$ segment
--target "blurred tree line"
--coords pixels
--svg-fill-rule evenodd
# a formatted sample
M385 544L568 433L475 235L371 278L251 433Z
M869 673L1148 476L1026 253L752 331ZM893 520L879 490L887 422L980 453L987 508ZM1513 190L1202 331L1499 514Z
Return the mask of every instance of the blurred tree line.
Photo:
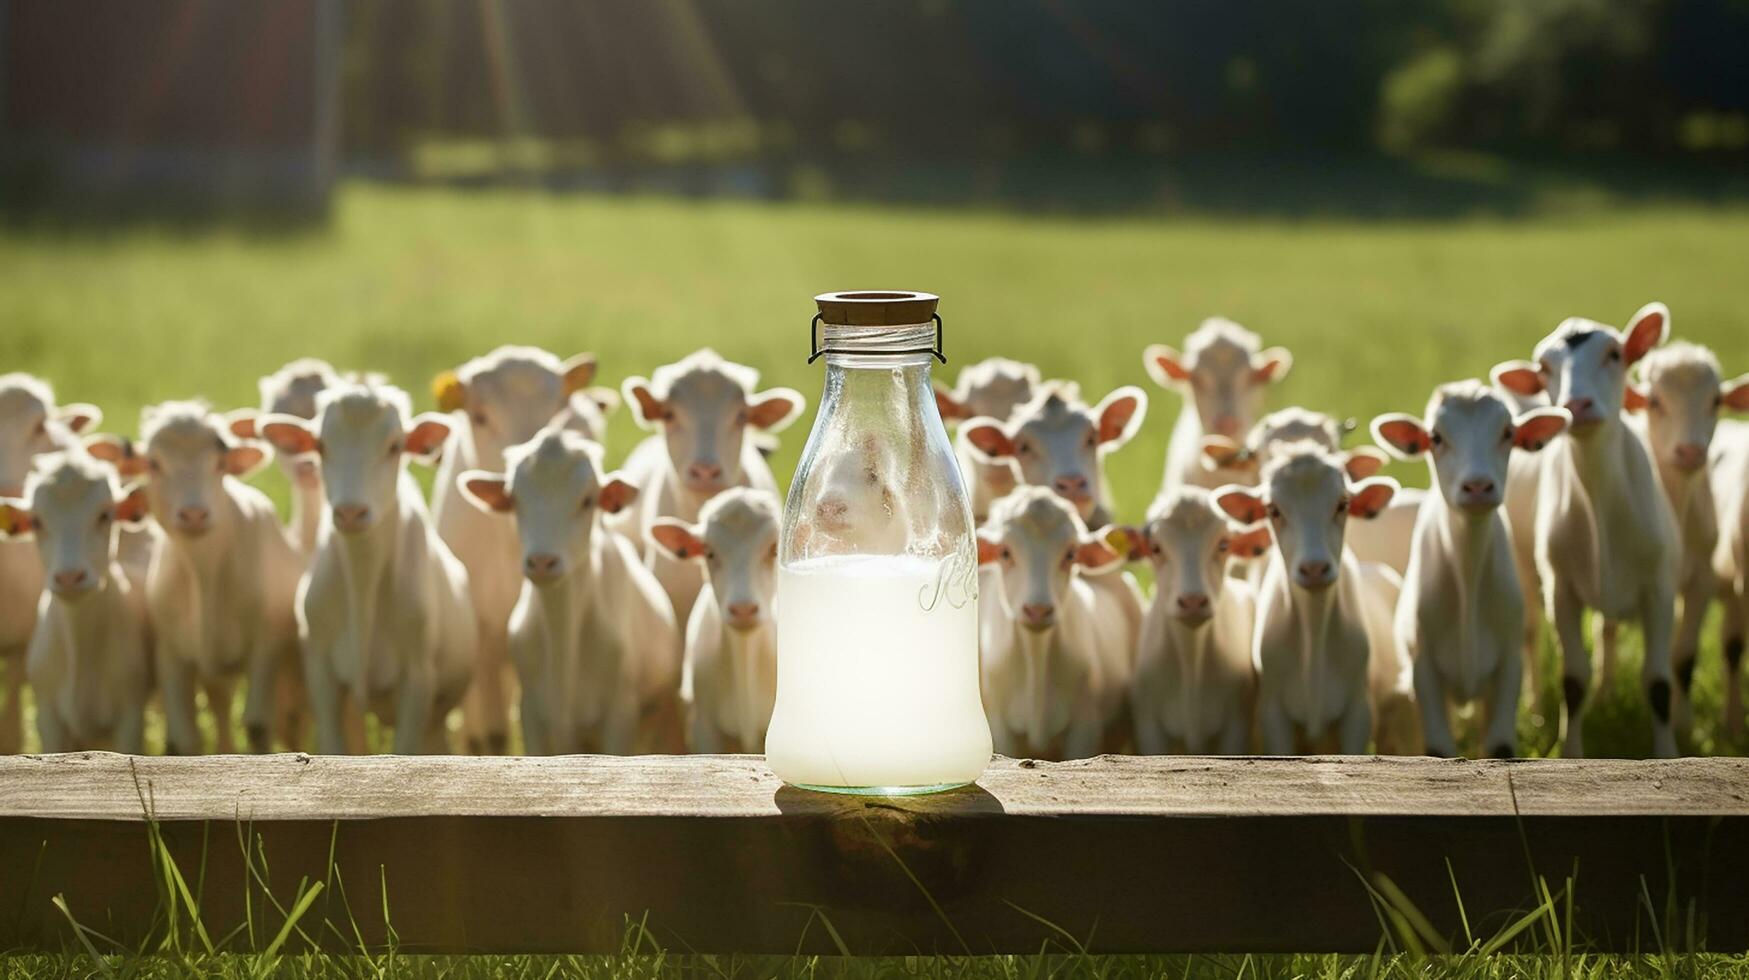
M1507 153L1615 153L1736 160L1749 153L1749 0L1288 0L1249 4L1208 0L899 0L823 3L818 0L664 0L582 4L564 0L383 0L346 5L342 113L347 153L395 158L435 139L521 143L582 161L723 160L886 155L956 159L1048 154L1190 153L1207 150L1392 152L1458 148Z

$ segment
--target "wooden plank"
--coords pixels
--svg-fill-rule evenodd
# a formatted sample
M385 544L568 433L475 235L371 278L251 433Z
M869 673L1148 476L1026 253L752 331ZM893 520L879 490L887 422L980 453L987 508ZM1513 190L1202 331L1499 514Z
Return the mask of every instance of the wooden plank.
M1749 760L1471 762L1421 759L1108 757L1069 764L998 760L976 787L926 798L864 799L786 789L756 757L341 758L294 755L165 759L93 754L0 758L0 948L65 945L71 935L49 899L63 894L79 921L130 945L152 929L159 900L147 848L147 811L192 887L198 879L208 934L221 935L240 923L247 877L241 839L266 859L272 891L284 903L302 878L339 880L305 928L330 948L386 941L383 887L395 935L406 950L617 951L629 920L647 921L654 937L675 951L834 952L821 913L857 953L1033 951L1064 938L1044 918L1096 951L1371 951L1381 929L1361 876L1386 875L1448 937L1462 933L1450 875L1455 875L1473 928L1485 935L1535 904L1532 867L1556 889L1578 867L1576 915L1579 932L1600 949L1651 948L1652 926L1640 894L1697 911L1709 949L1749 947ZM257 933L278 926L256 889ZM321 915L340 925L335 931L312 928Z

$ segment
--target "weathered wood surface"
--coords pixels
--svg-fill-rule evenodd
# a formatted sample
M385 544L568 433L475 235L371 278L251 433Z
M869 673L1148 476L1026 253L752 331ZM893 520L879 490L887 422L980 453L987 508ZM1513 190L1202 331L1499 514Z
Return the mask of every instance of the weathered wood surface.
M383 886L394 931L404 949L617 951L632 919L673 951L833 952L836 945L814 917L818 909L857 953L1031 951L1066 940L1044 918L1096 951L1371 951L1381 931L1360 875L1387 875L1446 936L1462 934L1450 876L1454 873L1473 927L1484 935L1534 905L1531 865L1556 888L1578 867L1576 917L1580 932L1598 948L1650 948L1653 931L1640 892L1702 915L1709 949L1749 949L1749 760L1482 762L1360 758L1248 759L1107 757L1076 763L995 762L977 787L931 797L865 800L786 789L756 757L340 758L293 755L163 759L97 754L0 758L0 947L66 945L71 932L49 899L62 893L80 922L127 943L152 929L159 898L148 856L147 809L192 886L198 877L209 935L226 934L241 918L246 877L239 830L256 838L282 902L302 878L330 881L330 852L348 901L318 901L305 930L335 948L358 927L369 944L384 941ZM343 925L339 933L312 927L322 914Z

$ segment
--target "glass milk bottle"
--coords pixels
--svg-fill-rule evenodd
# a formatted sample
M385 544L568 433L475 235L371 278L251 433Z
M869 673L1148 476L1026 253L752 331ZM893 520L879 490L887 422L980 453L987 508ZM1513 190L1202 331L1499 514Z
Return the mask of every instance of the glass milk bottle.
M930 375L931 357L941 357L937 296L907 292L849 292L818 295L811 360L825 357L825 394L786 500L779 552L777 697L766 745L769 766L790 785L825 791L890 795L938 791L973 782L990 760L992 743L979 692L977 553L968 495L934 398Z

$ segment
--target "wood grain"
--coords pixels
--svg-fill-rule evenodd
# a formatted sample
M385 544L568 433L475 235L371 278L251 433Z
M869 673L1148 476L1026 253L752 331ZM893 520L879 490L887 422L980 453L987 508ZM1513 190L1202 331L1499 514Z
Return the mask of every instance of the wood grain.
M1598 948L1649 948L1652 930L1640 897L1642 879L1659 909L1667 892L1701 916L1710 949L1749 946L1749 760L1475 762L1422 759L1107 757L1067 764L997 759L976 787L930 797L870 800L786 789L757 757L345 758L291 755L170 759L94 754L0 758L0 947L66 944L71 934L48 900L62 893L82 922L127 943L149 932L158 902L146 845L148 811L187 877L205 865L201 904L213 935L240 922L246 873L239 839L252 838L267 858L274 893L286 901L300 877L330 881L330 846L351 914L333 889L312 913L348 923L338 931L307 930L333 947L357 925L368 943L384 942L383 886L396 936L410 950L616 951L632 918L676 951L833 952L817 908L857 952L1030 952L1065 937L1032 916L1045 919L1099 951L1371 951L1381 930L1361 876L1388 876L1446 936L1461 931L1449 874L1455 874L1473 925L1484 934L1533 904L1532 866L1555 887L1578 866L1578 926Z

